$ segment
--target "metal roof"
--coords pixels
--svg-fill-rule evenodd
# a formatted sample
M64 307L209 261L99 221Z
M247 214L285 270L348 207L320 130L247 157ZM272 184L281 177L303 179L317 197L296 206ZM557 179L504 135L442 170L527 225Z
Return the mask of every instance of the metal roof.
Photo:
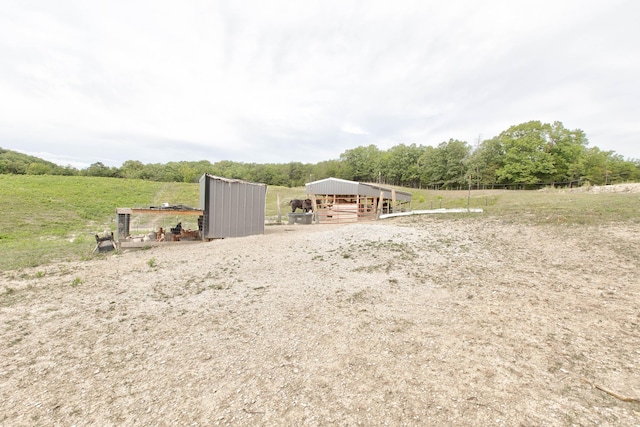
M383 193L383 199L392 199L392 194L393 190L376 184L363 183L336 178L332 177L312 182L305 184L306 188L307 194L340 195L355 195L371 197L379 197L381 192ZM412 194L404 191L395 190L396 200L410 202Z

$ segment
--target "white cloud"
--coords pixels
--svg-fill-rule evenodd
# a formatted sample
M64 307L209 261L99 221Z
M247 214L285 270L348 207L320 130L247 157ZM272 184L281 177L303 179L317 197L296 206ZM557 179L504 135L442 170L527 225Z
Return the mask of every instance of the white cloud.
M358 135L369 135L369 133L364 130L360 127L356 125L348 123L344 123L341 128L341 131L349 134Z
M333 158L354 146L376 144L382 149L401 143L435 145L452 137L473 142L480 135L488 139L511 125L531 120L562 121L567 127L584 129L592 144L640 159L637 128L640 61L640 31L634 21L640 5L630 1L557 1L487 2L455 1L346 2L331 1L287 2L118 1L101 3L41 0L29 3L9 1L0 19L0 147L76 157L88 164L107 159L115 165L132 158L148 163L175 160L231 160L251 162L316 162Z

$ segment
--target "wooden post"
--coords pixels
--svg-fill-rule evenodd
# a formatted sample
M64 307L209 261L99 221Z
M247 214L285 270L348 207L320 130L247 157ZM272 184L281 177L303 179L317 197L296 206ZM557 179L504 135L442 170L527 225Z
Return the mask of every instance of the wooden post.
M313 216L312 220L315 220L316 223L319 223L319 217L317 212L317 208L316 197L314 193L312 191L310 195L312 206Z
M392 189L392 212L394 212L395 214L396 208L396 190L394 189Z
M471 186L471 175L469 175L468 189L467 206L467 211L471 210L470 209L470 204Z
M280 223L281 223L281 204L280 193L277 193L277 222Z

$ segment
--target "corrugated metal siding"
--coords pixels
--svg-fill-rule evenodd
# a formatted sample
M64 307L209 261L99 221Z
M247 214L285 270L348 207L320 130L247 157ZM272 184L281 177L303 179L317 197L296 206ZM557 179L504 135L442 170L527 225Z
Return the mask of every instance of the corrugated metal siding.
M205 238L239 237L264 233L266 190L266 185L222 178L204 174L200 181L201 189L201 207L205 212L205 225L204 230Z
M334 178L328 178L306 184L306 188L307 194L326 195L358 195L372 197L379 197L381 190L383 193L383 199L392 199L392 192L390 189L376 185L362 183ZM411 201L411 194L403 191L396 191L396 200Z
M321 180L306 184L306 189L308 194L324 194L347 195L353 195L358 194L358 187L359 183L335 178L326 178L328 179Z
M204 210L205 209L206 199L205 195L206 195L205 191L206 191L205 183L207 178L207 174L203 174L199 180L200 187L199 188L200 200L200 207L199 205L200 210Z
M372 186L367 184L363 184L361 182L359 185L359 193L357 194L372 197L379 197L380 195L381 189ZM383 197L387 198L386 191Z

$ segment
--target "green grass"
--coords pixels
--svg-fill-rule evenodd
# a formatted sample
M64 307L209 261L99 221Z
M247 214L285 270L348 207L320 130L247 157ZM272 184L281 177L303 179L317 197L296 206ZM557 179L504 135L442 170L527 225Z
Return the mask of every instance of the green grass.
M108 229L115 231L115 208L120 207L146 206L165 202L195 206L199 205L199 184L175 183L162 183L139 180L85 177L6 175L0 175L0 271L44 264L57 260L75 260L90 256L95 244L94 235Z
M266 203L266 215L269 220L275 221L278 211L278 194L280 197L280 212L282 217L282 221L287 222L287 213L291 211L288 202L293 199L306 199L306 191L305 187L300 187L292 188L277 186L267 186Z
M542 191L506 190L472 190L470 198L468 191L446 191L412 190L412 209L461 208L482 208L485 216L495 217L509 222L541 224L591 225L610 222L623 222L640 223L640 193L595 193L587 191L571 192L564 190L547 189ZM468 215L453 214L440 216L447 218L464 218ZM473 216L478 214L468 214Z
M0 175L0 271L15 270L42 265L61 260L80 260L104 255L92 253L95 243L94 235L107 229L116 232L116 207L142 207L160 204L164 202L199 207L199 183L163 183L139 180L85 177ZM485 209L484 217L496 217L504 221L543 224L578 225L611 222L640 223L640 195L632 193L607 193L595 194L591 192L570 193L558 190L532 191L478 190L471 193L469 205ZM410 189L413 195L412 209L458 208L467 206L469 195L467 191L439 191ZM277 200L280 195L280 209L285 221L290 208L287 203L290 199L306 197L304 187L293 188L268 186L266 201L266 214L269 222L275 220L278 210ZM457 220L468 218L477 218L478 214L438 215L438 218Z

